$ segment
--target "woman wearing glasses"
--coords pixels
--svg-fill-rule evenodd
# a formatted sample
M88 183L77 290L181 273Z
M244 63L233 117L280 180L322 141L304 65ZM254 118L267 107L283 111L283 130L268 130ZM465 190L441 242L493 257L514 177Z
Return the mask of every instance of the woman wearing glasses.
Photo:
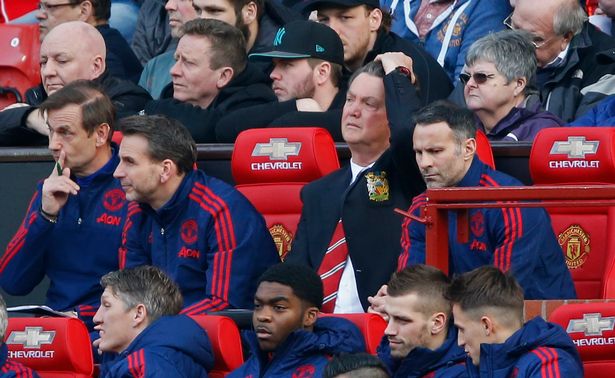
M554 115L541 109L540 100L532 85L537 67L535 52L531 34L521 31L507 30L490 34L476 41L469 49L465 59L466 63L463 71L460 75L461 82L464 86L464 97L468 108L474 112L478 125L487 135L490 140L519 141L532 141L539 130L546 127L560 126L564 123Z

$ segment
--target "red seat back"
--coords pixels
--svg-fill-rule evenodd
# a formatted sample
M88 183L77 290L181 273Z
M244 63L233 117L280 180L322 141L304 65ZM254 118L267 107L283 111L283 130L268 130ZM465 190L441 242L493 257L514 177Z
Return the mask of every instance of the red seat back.
M30 88L38 85L41 81L40 77L39 56L40 45L39 40L39 30L37 24L31 25L0 24L0 110L9 105L18 101L24 101L25 92Z
M549 321L560 325L565 329L576 345L584 365L585 377L598 378L612 377L615 370L615 303L584 303L582 304L568 304L560 306L551 314Z
M253 129L242 132L236 140L231 163L233 176L239 191L243 193L264 217L282 258L288 253L296 230L302 207L300 191L305 184L331 172L340 167L333 139L325 129L319 128L269 128L267 129Z
M375 355L377 354L377 348L380 343L387 325L386 321L381 316L371 313L358 313L354 314L320 314L321 317L330 316L343 318L350 321L356 325L363 335L367 350L368 353Z
M585 184L592 185L615 184L615 128L570 128L550 128L541 130L535 138L530 157L530 171L535 185L576 185ZM579 298L603 298L606 282L605 277L615 260L615 207L606 206L602 207L584 207L548 208L555 233L561 246L574 281Z
M493 152L489 140L483 131L477 129L476 136L476 140L477 144L476 148L476 152L478 156L483 163L488 165L495 170L495 162Z
M9 318L5 341L9 350L9 358L19 362L37 371L42 378L51 378L70 377L79 378L92 377L94 368L91 341L85 324L80 320L73 318Z
M191 316L207 333L213 350L214 358L214 366L212 370L208 372L208 376L214 378L220 378L224 377L232 371L238 368L243 362L243 352L240 334L237 326L233 320L227 317L210 315L196 315Z

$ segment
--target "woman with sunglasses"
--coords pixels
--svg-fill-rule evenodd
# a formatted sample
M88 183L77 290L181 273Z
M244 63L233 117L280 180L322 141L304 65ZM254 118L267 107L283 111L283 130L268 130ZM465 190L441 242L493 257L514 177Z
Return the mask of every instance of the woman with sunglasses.
M531 85L534 81L537 64L534 45L530 34L522 31L505 30L497 33L490 34L476 41L469 49L465 59L466 63L463 71L460 75L461 82L464 86L464 97L468 108L474 112L478 125L486 134L490 140L519 141L532 141L539 130L546 127L562 126L563 122L551 113L542 110L538 95Z

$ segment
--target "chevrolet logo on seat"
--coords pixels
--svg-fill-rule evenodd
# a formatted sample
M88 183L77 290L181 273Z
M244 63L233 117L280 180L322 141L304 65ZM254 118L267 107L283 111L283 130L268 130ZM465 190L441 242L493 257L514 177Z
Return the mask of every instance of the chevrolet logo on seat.
M40 349L42 344L52 344L54 338L55 338L56 331L44 331L42 327L25 327L24 331L12 331L9 336L6 342L8 344L21 344L26 349Z
M594 154L597 152L599 145L600 141L586 141L586 138L583 136L570 136L566 142L562 141L555 141L552 146L550 154L567 154L568 158L585 158L585 154Z
M253 157L258 156L268 156L272 160L288 160L288 156L298 156L301 148L301 142L288 142L287 138L270 138L269 143L257 143L254 148L252 155Z
M615 317L602 317L600 313L591 313L589 314L584 314L582 319L571 319L568 325L567 330L568 333L579 332L583 332L587 336L602 336L602 332L613 330L615 326Z

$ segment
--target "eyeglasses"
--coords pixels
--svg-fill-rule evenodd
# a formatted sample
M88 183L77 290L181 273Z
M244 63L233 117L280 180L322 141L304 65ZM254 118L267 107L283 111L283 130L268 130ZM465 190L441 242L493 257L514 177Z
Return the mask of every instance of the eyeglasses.
M469 82L470 78L473 78L475 83L479 85L485 84L484 83L488 80L493 78L497 75L493 74L489 74L477 72L478 73L469 74L464 72L459 75L460 82L461 81L465 86Z
M79 2L57 3L59 4L49 4L41 2L39 2L38 6L38 10L42 12L46 12L51 11L57 8L65 6L75 6L79 4Z
M542 47L554 38L545 39L541 37L531 34L531 41L530 41L535 48L536 49L538 49ZM509 29L513 30L517 30L519 29L512 25L512 12L505 20L504 18L503 24Z

